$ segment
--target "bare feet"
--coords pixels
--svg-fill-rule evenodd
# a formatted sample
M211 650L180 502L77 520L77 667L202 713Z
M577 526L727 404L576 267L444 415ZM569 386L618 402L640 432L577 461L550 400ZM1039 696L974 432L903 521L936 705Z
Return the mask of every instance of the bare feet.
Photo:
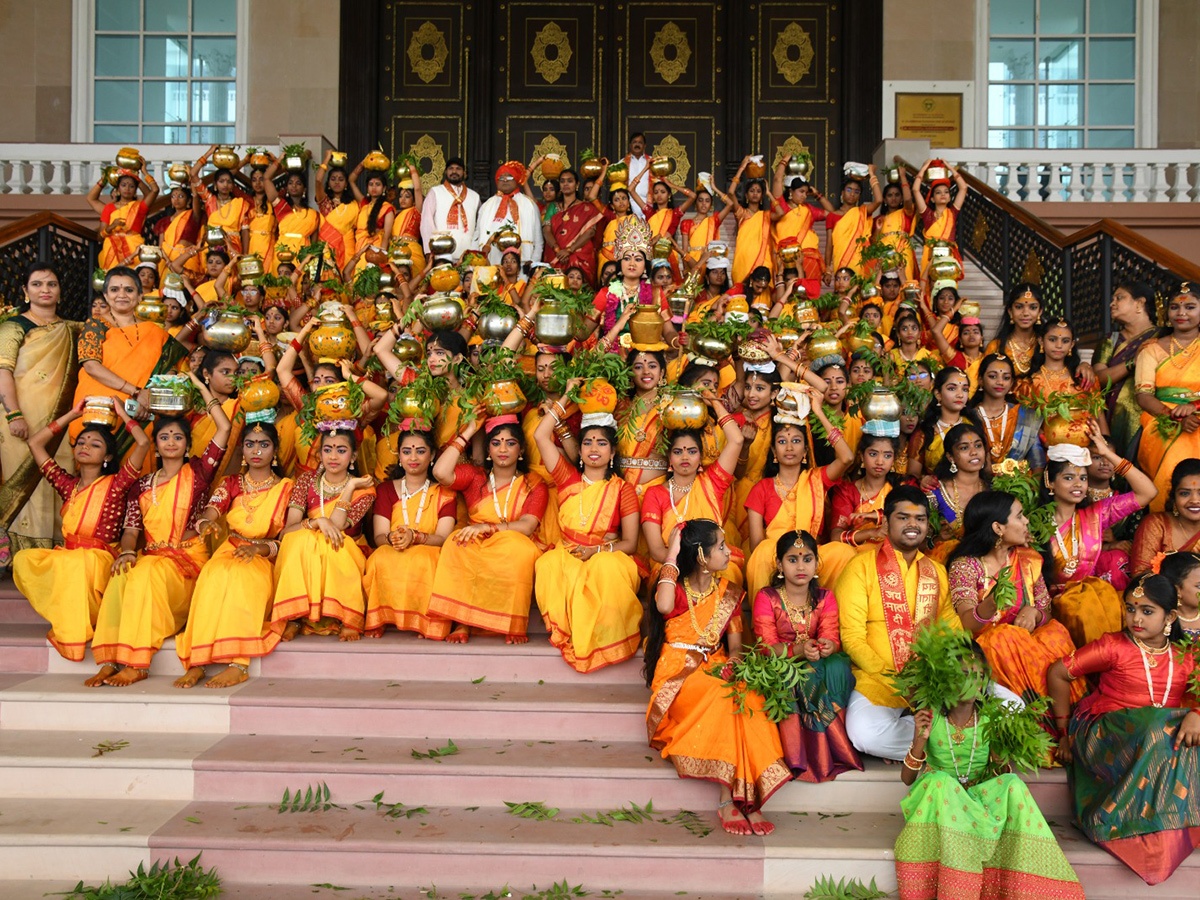
M756 811L745 815L747 820L753 833L760 836L765 836L771 834L775 829L774 825L763 817L760 812Z
M286 625L281 637L281 641L288 642L294 639L297 635L300 629L300 622L297 620L291 620Z
M205 688L227 688L244 682L248 680L248 674L238 667L234 665L230 665L205 683Z
M461 624L456 626L446 638L446 643L467 643L469 639L469 627Z
M505 640L506 644L526 644L529 640L527 635L506 635Z
M148 678L148 669L127 666L105 680L105 684L118 687L128 686Z
M378 639L383 637L385 627L381 626L378 628L372 629L365 631L365 636L372 639Z
M738 835L748 835L752 833L751 826L731 802L718 808L717 815L723 829L728 833Z
M339 633L339 641L344 642L353 642L361 639L364 634L360 630L343 625Z
M173 686L177 688L188 689L192 688L202 680L205 674L204 668L199 666L193 666L186 671L183 676L176 680Z
M118 672L120 667L112 664L104 664L100 669L97 674L85 681L84 685L88 687L97 687L102 686L106 683L106 679Z

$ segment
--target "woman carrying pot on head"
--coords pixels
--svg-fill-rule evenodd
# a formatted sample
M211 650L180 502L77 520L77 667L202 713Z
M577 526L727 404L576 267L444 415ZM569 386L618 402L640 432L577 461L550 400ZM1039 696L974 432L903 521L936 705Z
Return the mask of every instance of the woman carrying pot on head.
M249 244L249 222L252 206L250 199L237 187L233 173L228 168L217 168L211 179L213 190L206 188L199 174L217 149L217 145L212 145L193 165L190 170L191 186L198 200L203 204L208 228L221 228L225 239L225 245L233 256L241 255Z
M102 224L100 231L103 240L97 264L105 270L114 268L137 251L144 241L141 231L150 207L158 197L160 188L145 165L140 174L127 169L117 169L118 178L111 201L106 203L100 199L102 190L108 185L108 169L102 170L101 179L87 192L87 202L100 217ZM140 190L143 195L141 201L136 197Z
M356 178L352 178L351 189L358 202L358 209L354 229L354 255L359 259L354 273L362 270L369 264L364 254L373 246L379 253L386 253L390 245L396 214L395 208L387 199L387 177L385 173L373 170L366 177L366 197L358 188ZM363 167L361 162L355 171L359 171Z
M882 204L882 195L874 165L869 165L868 170L869 185L872 195L871 201L862 202L863 182L860 177L845 177L840 197L840 207L826 215L825 283L830 283L833 273L842 268L848 268L856 275L862 275L861 255L864 244L859 239L869 240L873 224L872 214Z
M172 213L168 219L160 221L155 227L159 234L161 257L158 267L160 279L165 279L171 263L184 256L185 252L195 248L201 237L203 218L203 202L186 184L171 182L168 198ZM191 253L184 258L182 264L185 270L193 280L198 280L203 276L204 268L198 253Z
M928 203L922 193L923 179L934 161L928 159L922 166L913 182L912 198L917 212L921 219L925 242L919 272L923 278L932 258L932 247L939 242L949 245L953 255L961 265L962 259L956 240L957 219L968 195L968 186L961 173L953 167L946 167L949 177L938 178L930 182L930 190ZM951 199L951 179L957 187L957 193Z
M147 678L151 660L165 639L184 628L196 579L209 554L193 523L205 503L231 428L219 402L193 372L188 374L216 423L213 439L198 457L188 457L191 427L185 418L159 416L154 419L153 440L159 464L153 474L144 477L129 490L120 553L112 565L112 575L101 601L92 646L93 656L102 669L84 684L126 686Z
M321 214L310 206L307 196L307 184L304 172L289 171L286 175L282 197L275 186L274 180L281 166L281 161L275 158L264 174L264 191L276 217L279 239L278 244L295 256L304 246L310 243L321 227ZM278 273L279 261L276 255L276 272Z

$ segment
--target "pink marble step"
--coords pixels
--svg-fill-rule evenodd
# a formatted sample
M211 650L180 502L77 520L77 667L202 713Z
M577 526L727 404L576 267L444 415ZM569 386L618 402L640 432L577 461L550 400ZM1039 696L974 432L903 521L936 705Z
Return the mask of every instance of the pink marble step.
M195 797L207 801L271 802L279 799L285 790L325 781L338 801L370 797L381 791L410 805L463 806L502 806L505 800L534 795L557 807L608 809L631 801L643 806L648 800L665 808L708 809L715 801L716 789L707 782L679 778L673 766L641 742L479 740L450 736L460 752L435 759L416 759L411 755L447 746L447 738L414 740L376 737L231 735L209 748L195 760ZM898 809L906 791L895 768L869 758L866 771L842 774L832 783L814 785L796 781L784 786L770 799L769 810L832 813L844 811L889 812ZM1068 816L1071 811L1065 776L1060 770L1028 781L1044 814Z
M543 684L423 682L256 678L230 696L231 732L254 734L339 734L366 736L441 738L468 731L479 739L570 740L631 741L645 740L645 709L649 692L641 685L577 681L567 684L547 682Z
M348 885L324 882L311 884L270 884L232 883L222 879L220 900L348 900L397 900L398 886ZM69 881L0 881L0 896L7 900L45 900L49 896L66 894L76 885L77 879ZM436 882L436 895L444 900L457 900L463 894L479 897L489 892L498 892L504 883L494 882L479 884L451 884L442 879ZM705 891L687 894L686 900L763 900L762 896L741 891L725 893ZM682 900L676 891L626 890L619 895L619 900ZM511 897L515 900L551 887L547 884L530 885L511 886ZM404 892L401 896L423 900L428 896L413 888ZM601 898L600 892L591 892L590 897ZM431 890L435 885L424 885ZM571 880L572 887L579 883ZM588 885L580 885L587 891Z
M348 645L330 637L305 636L279 646L273 653L262 659L262 675L269 678L340 678L436 681L468 681L485 675L490 682L556 682L635 683L641 680L641 656L582 675L566 664L544 634L531 634L528 644L507 645L500 636L474 635L466 645L423 640L414 634L388 630L381 639L367 639Z
M515 817L494 809L462 810L431 809L427 815L393 819L371 809L285 814L260 806L237 810L233 804L191 803L150 839L155 856L189 858L202 849L203 860L232 881L393 885L406 892L423 885L453 881L470 884L549 884L566 879L597 893L602 889L639 889L760 893L763 870L763 840L756 837L735 837L716 830L702 839L677 826L653 822L610 827L565 822L571 813L559 812L559 821L537 821Z
M46 639L47 625L39 620L34 623L16 623L10 622L0 625L0 673L41 673L47 670L49 662L49 655L52 651Z
M40 624L45 625L45 620L34 611L25 597L15 587L9 577L0 579L0 624Z

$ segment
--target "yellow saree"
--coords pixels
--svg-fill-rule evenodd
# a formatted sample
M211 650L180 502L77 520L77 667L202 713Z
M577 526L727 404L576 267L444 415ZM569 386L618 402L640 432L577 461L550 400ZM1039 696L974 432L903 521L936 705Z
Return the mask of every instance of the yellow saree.
M760 266L766 266L774 275L774 262L773 245L771 237L771 220L769 211L763 210L754 213L739 223L732 270L732 278L734 282L744 282L752 270Z
M1182 404L1200 402L1200 340L1195 340L1186 347L1172 354L1162 348L1157 341L1147 343L1138 355L1135 369L1136 389L1138 393L1151 393L1170 409ZM1189 433L1180 431L1173 436L1161 433L1154 415L1142 412L1142 434L1138 452L1138 466L1143 471L1152 474L1159 493L1148 507L1155 512L1161 512L1169 494L1171 477L1177 465L1185 459L1200 458L1200 431Z

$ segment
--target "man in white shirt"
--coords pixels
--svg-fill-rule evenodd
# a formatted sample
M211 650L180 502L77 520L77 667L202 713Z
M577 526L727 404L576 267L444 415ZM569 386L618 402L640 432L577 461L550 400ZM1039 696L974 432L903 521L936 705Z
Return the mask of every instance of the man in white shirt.
M465 251L474 249L477 216L480 204L479 194L465 185L465 164L461 157L452 157L447 163L443 176L443 182L426 192L421 215L421 236L425 251L429 254L429 242L432 235L439 232L449 233L455 240L456 246L451 258L457 262Z
M635 183L640 173L648 167L650 159L645 153L646 147L646 136L640 132L635 132L630 136L629 145L629 153L622 159L628 165L628 179L627 184L631 185ZM631 203L633 213L645 221L645 212L639 203ZM648 185L641 189L648 192Z
M539 210L535 202L518 190L528 176L521 162L507 161L499 167L496 174L497 193L482 204L479 211L474 246L482 250L496 232L508 225L510 229L518 231L522 239L520 253L522 264L542 259L543 237ZM490 264L496 265L500 263L502 252L498 247L487 247Z

